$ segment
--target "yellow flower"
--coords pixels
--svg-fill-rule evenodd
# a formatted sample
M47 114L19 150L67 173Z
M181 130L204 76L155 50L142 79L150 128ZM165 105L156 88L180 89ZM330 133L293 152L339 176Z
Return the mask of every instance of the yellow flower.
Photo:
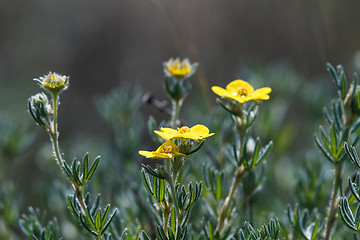
M147 158L159 158L170 159L174 157L176 156L174 155L179 155L188 156L184 154L177 151L177 146L173 141L169 140L165 142L155 151L149 152L151 151L139 151L139 154L146 157Z
M215 134L213 133L209 133L209 129L206 126L198 124L190 128L186 126L180 127L182 128L177 128L177 130L169 128L161 128L161 131L155 131L157 130L153 131L160 136L165 139L174 139L178 138L191 139L196 141L203 140L208 137L209 137Z
M249 83L243 80L234 80L226 86L226 89L217 86L213 86L212 89L213 92L220 96L229 98L237 101L241 103L252 100L252 101L267 100L269 99L269 95L267 95L271 92L271 88L267 87L265 87L255 90L254 89Z
M196 63L191 64L189 60L185 59L181 62L179 58L174 59L172 58L163 64L164 68L164 73L169 77L181 78L185 78L188 77L194 73L196 69L198 64Z
M48 74L38 79L33 79L40 84L40 86L52 93L57 93L67 88L69 83L69 77L62 75L56 74L58 73L49 72Z

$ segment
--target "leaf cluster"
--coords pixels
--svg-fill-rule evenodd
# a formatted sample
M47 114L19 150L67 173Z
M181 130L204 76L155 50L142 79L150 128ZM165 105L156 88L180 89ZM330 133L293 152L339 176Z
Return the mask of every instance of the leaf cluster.
M287 212L288 218L292 226L296 229L297 233L300 233L303 238L309 240L313 240L318 239L324 226L324 222L320 221L319 216L317 216L317 214L316 210L310 215L307 209L303 210L302 211L298 205L296 205L294 210L292 211L289 205Z
M42 214L39 209L35 209L29 206L28 212L29 211L28 215L22 213L22 217L18 221L20 229L29 239L38 240L61 240L58 223L57 219L55 218L49 221L46 226L44 225L46 214L44 213Z

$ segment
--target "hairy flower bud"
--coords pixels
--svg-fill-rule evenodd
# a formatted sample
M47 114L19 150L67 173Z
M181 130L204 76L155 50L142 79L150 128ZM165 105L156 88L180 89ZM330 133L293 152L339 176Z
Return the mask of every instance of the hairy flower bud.
M172 78L180 79L184 79L190 77L196 71L198 64L199 63L193 63L191 64L189 60L186 58L182 60L181 62L179 58L174 59L172 58L165 62L163 63L164 71L165 75Z
M52 94L57 94L64 90L66 90L68 86L69 82L69 77L62 75L57 74L57 73L50 72L46 75L44 75L44 76L37 79L37 78L34 79L40 86L48 91Z
M53 112L53 110L49 102L47 95L43 93L38 93L35 95L30 97L28 101L28 104L29 112L33 118L38 124L40 126L45 130L49 130L51 120Z

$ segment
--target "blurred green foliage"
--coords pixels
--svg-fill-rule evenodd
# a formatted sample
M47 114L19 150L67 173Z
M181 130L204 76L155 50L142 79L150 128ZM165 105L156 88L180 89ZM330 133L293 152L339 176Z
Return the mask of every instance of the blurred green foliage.
M322 109L336 93L336 87L330 87L329 78L322 78L310 81L284 63L278 63L267 67L255 64L246 66L240 70L254 86L269 86L273 89L270 100L260 105L257 123L251 131L254 136L261 136L263 143L273 140L273 149L264 166L249 174L243 180L242 187L237 192L235 198L237 213L233 223L238 232L233 238L238 239L253 239L249 236L264 236L269 233L275 239L290 234L283 229L295 229L292 234L310 239L314 231L320 231L324 224L318 216L324 216L330 195L331 173L331 164L324 160L313 141L313 133L317 131L319 124L324 124ZM168 114L153 106L144 105L143 98L145 91L137 85L119 86L109 94L97 99L95 106L103 120L102 124L110 129L111 135L103 138L72 132L63 144L67 150L65 156L68 160L89 150L91 155L100 153L102 157L101 163L87 188L92 195L100 191L103 199L119 209L109 229L115 239L146 239L146 233L151 240L155 237L157 224L161 221L154 212L159 211L141 183L141 158L137 151L145 146L152 146L151 138L146 130L147 117L143 110L152 111L155 123L170 119ZM56 167L55 161L51 157L50 147L41 140L41 136L35 135L21 122L0 120L0 180L0 239L23 239L17 220L30 205L29 215L22 215L20 225L26 228L35 227L34 222L39 222L37 239L41 239L41 234L50 238L51 229L57 229L65 239L79 239L81 228L74 227L70 224L74 219L63 202L70 190L63 180L55 181L52 177ZM205 104L204 95L194 93L200 91L198 82L193 82L194 88L184 105L181 119L189 125L200 123L206 125L215 135L207 141L202 150L195 154L180 174L186 181L203 181L203 192L190 217L192 223L189 229L200 232L199 239L211 239L209 229L215 229L216 223L210 220L216 218L214 209L226 195L226 191L231 183L232 166L237 163L231 162L232 149L229 149L229 143L236 141L232 127L232 119L219 107L215 106L215 96L211 95L214 104ZM249 217L245 210L248 203L238 201L251 194L252 198L254 222L243 224ZM348 237L353 234L337 228L338 236ZM22 175L15 173L23 168L28 168L30 160L35 167L30 171L21 170ZM28 198L26 189L31 189L38 199ZM345 163L345 176L352 175L351 167ZM48 214L40 220L40 211L47 210ZM145 164L155 165L156 160L145 160ZM344 210L349 211L344 198L342 204ZM304 224L296 231L296 221ZM29 181L32 175L37 175L35 182ZM58 235L52 233L53 239L57 239ZM28 182L26 186L21 185L24 181ZM263 224L271 219L269 225ZM285 213L287 207L289 218ZM219 189L220 181L223 188ZM40 184L37 179L43 179Z

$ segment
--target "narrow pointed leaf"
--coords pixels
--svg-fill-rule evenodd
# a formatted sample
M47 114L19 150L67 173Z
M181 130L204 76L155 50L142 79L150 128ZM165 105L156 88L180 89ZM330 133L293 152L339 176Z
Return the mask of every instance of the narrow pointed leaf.
M173 207L171 208L170 223L170 228L171 228L174 233L176 229L176 215L175 208Z
M150 240L149 236L147 235L145 231L142 230L142 234L143 240Z
M106 207L106 208L103 215L102 214L102 219L101 228L103 228L105 224L106 220L107 219L110 207L110 205L109 203Z
M273 141L271 141L264 147L265 148L261 150L260 154L256 163L255 166L259 166L266 158L267 156L271 151L273 147Z
M152 195L154 194L150 184L152 184L148 181L150 181L146 175L144 168L141 170L142 176L142 180L144 185L146 189L150 194L150 195L154 196Z
M84 156L83 161L83 174L84 176L83 175L84 182L86 182L88 178L88 154L87 152Z
M221 198L222 186L221 179L219 173L220 172L216 172L216 199L218 202Z
M98 165L100 160L100 156L98 156L95 160L90 169L87 175L86 181L90 180Z
M101 234L102 236L110 225L111 222L115 216L117 212L117 209L115 209L108 220L106 222L104 225L104 226L101 232Z
M93 229L89 227L84 218L84 216L81 216L80 219L81 224L85 227L85 229L89 231L91 233L96 236L100 235L99 234L93 230Z
M334 124L332 124L331 129L331 135L330 133L331 141L331 152L334 157L336 157L333 155L335 155L337 148L337 139L336 135L335 128Z
M357 226L355 224L355 220L351 211L347 200L346 197L342 197L340 200L339 207L339 211L341 218L345 223L348 227L355 231L357 230Z
M100 200L100 194L98 194L92 207L90 211L90 214L93 215L94 215L96 210L99 208Z
M97 231L101 230L102 221L101 220L101 209L99 208L95 216L95 228Z
M254 169L256 162L257 164L260 148L260 139L258 138L256 139L255 148L253 153L253 157L250 164L252 169L253 167Z
M314 135L314 139L316 144L321 151L324 155L330 162L334 163L334 160L330 153L329 153L327 149L325 149L323 145L322 145L320 141L316 135Z

